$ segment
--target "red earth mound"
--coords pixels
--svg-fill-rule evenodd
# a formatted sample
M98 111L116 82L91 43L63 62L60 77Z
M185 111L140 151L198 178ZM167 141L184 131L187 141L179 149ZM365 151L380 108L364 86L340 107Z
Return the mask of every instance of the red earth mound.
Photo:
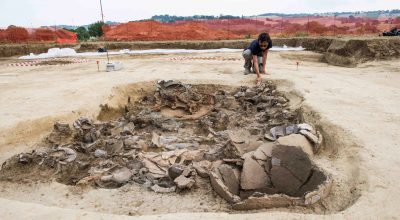
M106 26L103 28L104 32L104 38L107 40L123 41L128 40L214 40L231 38L233 39L242 37L222 29L211 29L207 27L207 25L200 21L179 22L173 23L164 23L153 21L145 21L143 22L131 22L114 26Z
M144 40L209 40L251 38L262 32L268 32L274 36L325 36L348 35L376 35L390 29L395 26L400 26L400 19L382 18L376 19L361 17L310 16L308 17L278 17L268 18L262 17L247 19L220 19L210 20L180 21L172 23L163 23L155 21L139 21L110 26L103 26L104 40L117 41Z
M39 42L45 42L66 43L64 44L73 43L77 43L77 36L75 33L62 29L53 30L53 29L46 28L28 29L20 27L11 26L6 29L0 29L0 42L9 43L16 43Z

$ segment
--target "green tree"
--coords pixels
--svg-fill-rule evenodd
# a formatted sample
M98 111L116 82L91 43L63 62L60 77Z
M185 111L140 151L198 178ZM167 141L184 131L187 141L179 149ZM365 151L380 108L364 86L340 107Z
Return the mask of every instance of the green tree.
M102 26L105 24L101 21L99 21L94 23L90 25L89 24L88 31L90 36L97 37L101 37L103 34Z
M85 41L89 39L90 37L89 33L85 27L82 26L77 28L73 31L76 33L77 33L78 40L81 41Z

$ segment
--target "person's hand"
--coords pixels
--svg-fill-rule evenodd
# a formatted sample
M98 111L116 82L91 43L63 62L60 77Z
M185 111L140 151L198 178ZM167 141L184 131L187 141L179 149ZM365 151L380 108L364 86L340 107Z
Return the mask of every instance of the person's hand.
M257 85L261 83L262 79L260 75L258 75L256 81L256 83Z
M266 74L267 72L266 73L266 68L264 66L261 71L262 74Z

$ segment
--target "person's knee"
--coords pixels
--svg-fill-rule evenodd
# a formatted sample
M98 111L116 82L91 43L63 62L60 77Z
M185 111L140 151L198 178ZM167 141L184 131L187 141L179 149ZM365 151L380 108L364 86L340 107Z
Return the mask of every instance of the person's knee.
M243 54L242 54L245 59L251 59L252 57L251 50L248 49L244 51Z

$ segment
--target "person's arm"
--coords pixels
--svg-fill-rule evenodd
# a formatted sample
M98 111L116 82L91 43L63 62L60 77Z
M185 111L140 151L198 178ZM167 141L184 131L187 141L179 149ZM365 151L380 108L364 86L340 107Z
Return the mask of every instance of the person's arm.
M255 70L256 75L257 73L257 78L260 78L260 72L259 68L257 55L252 55L253 59L253 63Z
M261 72L266 74L266 64L268 52L268 49L264 51L263 54L262 62L263 64L263 70L261 70Z

